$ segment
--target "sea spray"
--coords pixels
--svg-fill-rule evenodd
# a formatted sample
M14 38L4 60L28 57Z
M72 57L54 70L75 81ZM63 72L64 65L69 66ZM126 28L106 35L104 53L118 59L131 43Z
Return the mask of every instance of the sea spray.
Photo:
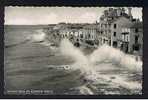
M29 39L33 42L39 42L44 40L46 36L46 34L41 30L36 30L35 32L31 34L28 38L31 38Z
M111 63L119 65L117 66L120 67L125 67L129 70L139 72L143 71L142 70L142 61L136 61L136 59L135 59L129 55L127 54L126 54L120 50L109 46L107 45L103 45L99 47L97 48L99 49L97 49L91 54L89 58L91 63L95 64L103 62L103 63L105 62L109 62Z
M106 45L103 45L97 48L90 56L90 61L93 63L97 63L104 62L109 61L107 62L112 62L116 63L119 62L124 54L119 50L117 49L115 49L105 44Z
M142 61L136 61L136 59L135 59L129 55L124 55L121 60L120 63L121 66L125 67L131 71L136 72L140 72L141 74L142 70Z
M72 57L73 58L77 61L75 62L79 62L84 63L82 62L86 63L87 61L87 59L81 51L75 47L73 45L69 40L65 39L64 38L61 42L60 46L60 50L63 55Z
M102 79L112 83L115 85L130 89L132 90L137 89L140 91L142 88L142 87L141 83L134 82L130 81L127 81L122 77L118 75L113 79L110 78L110 75L104 75L100 74L97 70L101 68L103 66L99 66L100 63L112 63L116 64L116 67L124 68L131 71L136 72L140 72L141 74L142 70L141 70L142 68L141 61L137 61L129 55L128 55L124 53L118 49L116 49L106 45L104 45L95 50L93 53L88 56L85 56L82 51L74 46L73 45L69 40L65 39L64 38L61 42L60 47L60 51L64 56L68 56L75 60L75 62L72 66L72 69L78 69L84 74L85 78L93 81L97 83L97 82L99 83L98 79ZM92 95L92 91L90 89L91 93ZM110 66L108 67L112 67L114 66Z
M63 56L68 56L75 60L75 63L72 65L75 66L71 68L73 69L77 69L82 70L80 71L86 74L90 74L90 76L93 72L94 74L94 70L92 69L87 57L82 53L84 52L82 52L77 48L74 46L73 45L69 40L65 39L64 38L61 42L60 46L60 50L61 54L65 55Z
M104 64L105 62L110 63L116 64L114 66L110 65L108 65L109 67L106 68L112 67L112 68L116 66L117 67L124 68L128 70L128 71L135 72L139 74L140 73L142 73L142 61L136 61L136 59L135 59L130 55L123 53L121 50L113 48L107 45L103 45L97 49L90 55L89 59L90 59L89 61L96 66L95 68L96 71L101 69L100 67L103 67L102 65L100 66L100 63L103 63L104 65L104 66L108 66L106 65L108 64ZM142 84L138 83L139 82L134 82L128 81L122 77L117 75L116 76L114 80L111 80L109 76L110 75L100 75L98 76L106 80L111 81L115 84L119 85L125 88L130 89L132 90L137 89L140 91L142 88ZM99 65L96 65L97 64Z

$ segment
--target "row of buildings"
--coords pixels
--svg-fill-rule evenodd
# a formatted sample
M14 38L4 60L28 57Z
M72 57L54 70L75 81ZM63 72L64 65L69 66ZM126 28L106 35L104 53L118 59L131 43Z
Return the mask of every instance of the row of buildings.
M98 23L90 24L78 24L64 23L60 23L56 25L53 28L53 30L49 29L48 30L49 35L51 35L52 32L53 38L55 41L60 40L64 38L68 38L73 44L77 46L84 45L94 47L95 45L99 45L100 44L96 42L98 41L97 39Z
M77 46L84 45L86 46L95 47L105 44L109 45L113 47L118 48L122 50L127 53L142 55L143 45L143 30L142 23L140 20L136 19L133 18L131 11L133 9L129 8L128 7L128 12L127 14L124 8L110 8L106 10L105 10L100 18L100 21L92 24L84 23L86 24L79 24L65 23L61 23L54 25L55 26L51 29L48 29L48 33L50 34L52 33L54 39L57 40L57 39L60 40L63 38L67 38L73 43Z
M126 13L124 8L116 8L118 9L109 8L109 9L104 11L104 14L100 17L99 28L100 31L98 37L100 44L104 44L105 43L111 46L116 48L120 48L122 50L127 53L139 53L137 54L142 55L143 45L143 32L142 21L141 23L139 19L134 19L131 12L132 9L130 8L128 8L128 13Z

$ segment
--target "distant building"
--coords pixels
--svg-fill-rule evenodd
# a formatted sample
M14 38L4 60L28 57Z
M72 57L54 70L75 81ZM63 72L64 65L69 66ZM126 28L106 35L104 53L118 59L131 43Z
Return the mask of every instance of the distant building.
M96 37L97 25L98 24L87 24L83 26L83 29L84 39L90 41L88 40L92 41L95 41Z
M74 24L66 23L68 24L64 23L59 23L61 24L57 24L55 27L56 30L57 28L58 32L57 32L61 38L66 38L70 40L71 42L75 44L76 43L80 45L80 44L84 44L86 43L90 45L94 45L96 39L97 25L96 23L92 24Z

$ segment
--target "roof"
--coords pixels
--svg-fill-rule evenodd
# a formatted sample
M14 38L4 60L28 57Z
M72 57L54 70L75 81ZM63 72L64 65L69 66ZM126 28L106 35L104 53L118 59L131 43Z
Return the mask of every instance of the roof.
M115 23L120 20L124 18L128 20L129 20L129 24L131 22L130 19L124 16L119 16L121 17L118 17L111 22L114 23Z
M82 26L85 28L97 28L97 24L88 24L86 25Z
M131 28L133 25L133 23L125 23L127 24L123 24L122 27L127 28Z
M143 28L143 22L136 22L130 27L133 28Z

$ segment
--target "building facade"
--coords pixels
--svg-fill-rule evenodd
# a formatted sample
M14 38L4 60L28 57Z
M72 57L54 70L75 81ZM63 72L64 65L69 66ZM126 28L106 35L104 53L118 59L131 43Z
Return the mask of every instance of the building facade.
M132 53L138 55L142 56L143 54L143 29L142 25L143 27L142 22L139 22L139 21L135 23L131 26L131 35L132 33L131 39L132 41L130 47L132 48L131 51Z
M99 27L100 25L100 30L98 34L99 45L106 44L107 44L115 48L118 48L127 53L133 53L137 52L138 55L142 55L143 45L143 36L142 21L141 23L138 19L134 19L131 12L132 9L130 8L128 8L128 13L126 13L124 8L118 8L116 9L110 8L107 10L105 10L103 14L100 18Z
M100 31L99 35L100 35L99 37L100 45L104 44L108 44L108 45L116 47L117 43L116 42L117 37L119 37L119 34L118 34L123 23L124 24L130 24L130 21L132 17L131 13L131 9L129 9L129 14L125 13L125 9L123 8L118 8L116 9L110 8L107 10L105 10L103 14L100 18Z
M85 45L83 44L94 45L96 42L95 43L97 31L97 25L96 23L92 24L76 24L62 23L63 24L59 23L61 24L57 24L57 26L55 26L55 29L59 31L57 32L59 36L59 38L60 36L62 40L62 38L66 38L69 39L73 44L80 45L82 44Z

